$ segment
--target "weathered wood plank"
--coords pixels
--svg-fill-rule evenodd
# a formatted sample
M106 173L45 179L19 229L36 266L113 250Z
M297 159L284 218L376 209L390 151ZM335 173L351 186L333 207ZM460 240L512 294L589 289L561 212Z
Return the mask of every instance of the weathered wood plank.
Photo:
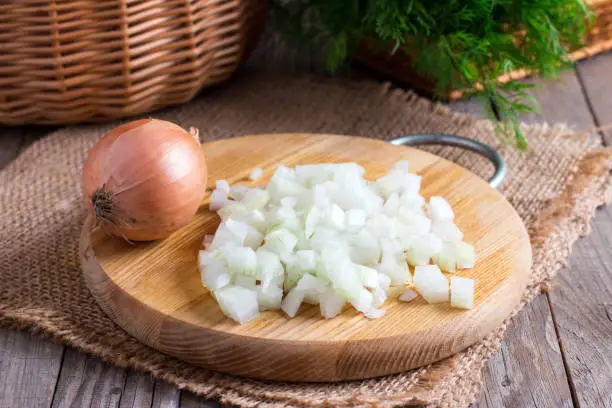
M50 342L46 339L23 332L19 332L0 328L0 407L41 407L48 408L52 400L60 369L64 347ZM18 155L23 146L26 133L23 128L8 127L2 126L0 130L0 170Z
M506 333L506 337L499 352L486 363L484 375L485 379L484 391L475 407L497 408L502 406L523 407L571 407L571 395L552 321L552 316L545 295L540 295L521 312L513 321ZM466 101L453 102L448 105L451 109L480 117L484 117L484 111L479 103L473 98ZM555 112L543 102L543 112ZM545 119L549 119L554 114L550 113ZM546 327L545 332L540 329ZM540 362L534 365L533 361Z
M549 295L550 303L574 398L580 407L612 406L612 323L609 302L612 297L612 256L604 248L610 248L609 232L612 228L612 207L600 211L593 222L594 229L591 235L576 243L570 262L570 267L560 272L554 283L553 290ZM562 121L574 124L579 128L588 129L596 125L603 125L612 121L612 87L609 79L612 71L612 55L607 55L582 62L576 67L580 78L573 79L566 73L566 88L556 88L547 83L536 91L536 97L541 101L543 114L550 121ZM607 141L612 142L609 130L604 132ZM580 85L581 78L584 89Z
M488 361L485 373L485 384L483 396L477 407L487 408L508 407L552 408L573 407L571 393L567 380L551 314L546 296L542 294L534 299L511 323L500 351Z
M581 61L577 67L577 72L582 83L591 107L597 125L603 127L607 125L612 125L612 52L607 52L586 60ZM612 128L608 128L602 131L608 145L612 145Z
M155 387L153 397L153 402L150 408L179 408L180 402L180 391L174 386L164 382L160 380L155 380Z
M103 407L107 408L118 407L125 383L126 371L120 368L112 366L95 357L88 356L72 348L67 348L52 404L52 408L73 407Z
M133 370L128 370L126 374L125 384L120 401L120 408L128 408L151 407L153 399L154 381L150 374Z
M522 116L521 120L527 123L536 123L540 122L557 123L565 123L578 130L582 131L592 129L594 125L593 119L579 81L574 69L568 69L562 73L558 79L543 80L536 77L527 79L523 82L539 85L537 87L529 91L540 104L540 114L531 113Z
M550 296L559 336L577 400L581 408L592 407L612 407L612 251L612 238L609 234L612 230L612 207L607 207L599 210L593 221L591 234L576 243L569 267L556 278Z
M64 348L45 339L25 332L19 332L0 328L0 407L17 407L48 408L51 404L59 373Z
M180 408L218 408L223 407L214 401L208 400L204 398L198 396L190 392L183 391L181 394Z
M472 97L468 99L459 100L448 103L448 107L454 111L462 113L470 114L477 117L482 118L486 118L486 113L484 107L476 97Z

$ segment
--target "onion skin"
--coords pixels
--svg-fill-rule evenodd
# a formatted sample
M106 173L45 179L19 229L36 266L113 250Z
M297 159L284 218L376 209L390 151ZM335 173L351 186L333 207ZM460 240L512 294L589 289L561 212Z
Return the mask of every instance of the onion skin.
M133 241L149 241L164 238L188 223L197 211L206 193L207 172L205 159L196 136L169 122L153 119L144 119L125 124L110 131L90 150L83 169L82 185L85 204L90 214L94 216L97 225L108 233Z

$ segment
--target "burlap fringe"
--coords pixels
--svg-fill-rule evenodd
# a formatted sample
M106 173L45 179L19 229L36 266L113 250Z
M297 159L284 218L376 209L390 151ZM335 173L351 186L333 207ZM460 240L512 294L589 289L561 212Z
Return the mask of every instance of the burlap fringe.
M199 395L242 407L275 408L331 406L336 407L365 406L378 407L392 407L417 404L432 407L465 407L475 400L482 387L482 369L488 358L497 352L511 317L481 342L448 359L419 369L415 381L402 384L404 392L383 397L359 391L348 397L344 395L330 395L323 398L311 398L302 394L287 393L286 383L268 388L256 387L256 382L246 379L229 378L224 375L212 373L199 383L189 382L186 377L165 369L162 361L155 358L145 359L135 351L131 354L116 355L110 347L101 347L85 336L75 336L64 327L59 327L52 311L27 308L13 310L0 303L0 326L24 329L47 336L55 341L78 349L116 365L149 372L156 377ZM573 243L589 231L589 223L597 207L612 200L612 148L597 148L589 151L581 159L566 182L561 194L550 202L538 216L530 231L534 253L534 266L532 280L520 303L513 313L513 317L536 295L549 287L552 278L567 262ZM387 86L380 88L384 96L389 97L399 104L415 106L420 110L441 114L460 128L476 128L478 132L491 130L491 123L451 111L445 107L422 99L410 92L393 90ZM19 168L32 159L27 151L5 170L16 174ZM547 125L530 126L533 133L543 133L551 130ZM554 126L553 130L568 135L572 132L565 126ZM348 81L332 81L339 86L358 86ZM572 135L587 138L587 134Z

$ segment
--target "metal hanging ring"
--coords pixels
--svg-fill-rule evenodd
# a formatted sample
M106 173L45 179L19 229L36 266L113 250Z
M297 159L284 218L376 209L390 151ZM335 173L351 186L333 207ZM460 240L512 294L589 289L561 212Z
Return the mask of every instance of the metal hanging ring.
M388 140L393 145L413 146L420 145L445 145L458 147L475 152L483 156L492 162L495 168L493 176L488 180L488 184L494 188L498 188L505 178L507 171L507 166L502 156L494 149L488 145L468 138L455 135L426 133L428 134L416 134L403 136Z

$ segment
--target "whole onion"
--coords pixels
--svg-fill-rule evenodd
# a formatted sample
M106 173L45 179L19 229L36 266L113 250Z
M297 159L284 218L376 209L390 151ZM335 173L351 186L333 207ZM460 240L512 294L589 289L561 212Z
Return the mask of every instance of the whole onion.
M83 170L82 185L85 204L99 227L111 234L135 241L148 241L163 238L188 223L198 209L205 195L207 176L206 162L197 137L197 130L192 128L190 133L173 123L154 119L144 119L128 123L111 130L89 151Z

